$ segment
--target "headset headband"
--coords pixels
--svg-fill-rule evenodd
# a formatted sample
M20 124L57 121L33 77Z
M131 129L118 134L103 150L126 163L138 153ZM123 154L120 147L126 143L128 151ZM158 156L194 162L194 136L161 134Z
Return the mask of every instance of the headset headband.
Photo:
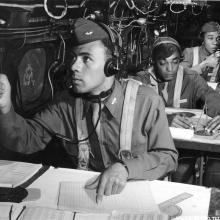
M115 57L118 57L119 56L118 51L118 47L121 48L122 46L122 40L120 35L116 30L101 22L97 23L106 31L109 36L111 42L113 47L113 51L112 52Z
M110 39L113 45L114 43L115 45L116 41L115 37L112 31L109 26L106 25L106 24L99 22L101 23L98 23L106 32L109 36Z
M179 44L179 43L174 40L163 40L159 41L153 44L153 50L158 46L162 44L172 44L178 47L178 48L181 52L181 48Z

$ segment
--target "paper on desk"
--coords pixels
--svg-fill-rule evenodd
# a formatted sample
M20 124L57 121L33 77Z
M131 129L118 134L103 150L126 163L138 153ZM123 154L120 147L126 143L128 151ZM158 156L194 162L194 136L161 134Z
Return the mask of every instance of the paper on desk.
M22 213L24 206L21 204L6 202L1 202L0 205L0 220L17 220L21 213Z
M154 213L156 212L150 213L123 213L115 211L114 210L111 214L103 213L76 213L74 220L89 220L93 219L98 220L166 220L170 219L169 216L163 213Z
M211 190L212 189L200 186L173 182L154 180L149 183L154 197L157 204L161 203L162 202L168 201L174 197L179 195L185 192L188 193L192 194L193 196L182 201L177 203L177 204L182 210L182 215L177 218L177 219L186 220L196 219L201 220L207 220L208 213L210 200Z
M108 213L76 213L76 216L75 214L74 220L92 220L90 219L99 220L110 220L110 214Z
M31 207L26 207L19 218L19 220L70 220L74 219L74 213L72 212L59 210L47 207L33 206L29 206Z
M194 130L190 129L179 128L171 127L170 128L171 136L174 138L179 139L190 140L194 135Z
M81 212L96 212L103 213L110 212L113 210L124 212L159 212L159 209L155 202L150 189L148 181L137 181L133 182L128 182L123 190L120 194L108 196L104 196L102 202L97 205L96 202L96 190L88 190L84 188L84 184L81 182L61 182L60 185L58 200L58 208Z
M13 161L4 160L0 160L0 186L3 187L15 187L19 185L20 185L28 180L36 173L42 168L42 164L36 164L23 162Z
M1 220L5 219L9 219L10 213L12 208L12 204L10 203L0 203L0 218Z

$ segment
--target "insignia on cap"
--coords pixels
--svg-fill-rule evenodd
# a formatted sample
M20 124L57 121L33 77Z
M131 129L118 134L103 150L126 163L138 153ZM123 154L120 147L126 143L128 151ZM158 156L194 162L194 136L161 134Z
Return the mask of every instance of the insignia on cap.
M85 35L89 35L88 36L93 34L93 31L89 31L91 32L85 32Z
M115 96L114 99L113 99L111 104L114 105L115 104L117 100Z

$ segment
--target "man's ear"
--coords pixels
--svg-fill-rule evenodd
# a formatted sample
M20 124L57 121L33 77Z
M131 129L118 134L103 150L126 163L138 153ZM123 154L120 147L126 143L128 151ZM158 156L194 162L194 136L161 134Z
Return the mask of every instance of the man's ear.
M155 61L151 58L150 57L149 64L150 66L154 66L155 65Z
M184 59L184 57L183 52L180 56L180 61L181 63Z
M198 36L198 38L202 43L204 41L204 37L205 33L204 32L200 32Z

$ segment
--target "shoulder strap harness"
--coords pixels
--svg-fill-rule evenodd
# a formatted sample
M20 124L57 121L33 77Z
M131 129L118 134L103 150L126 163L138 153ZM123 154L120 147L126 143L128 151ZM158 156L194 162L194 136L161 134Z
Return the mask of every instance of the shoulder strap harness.
M142 83L136 80L132 79L127 79L126 82L127 82L126 87L122 116L120 128L120 142L119 159L127 158L127 159L131 158L131 146L132 132L134 115L136 99L138 88ZM87 126L85 116L83 119L83 102L81 98L77 98L75 105L75 115L77 128L77 132L78 140L85 140L88 136ZM88 170L90 150L91 149L90 144L88 140L78 142L78 169Z
M193 47L193 62L192 66L194 66L198 64L199 64L199 47L197 46L195 47Z
M180 107L181 93L182 88L183 76L183 68L180 64L179 66L176 79L174 91L173 103L173 107L178 108Z

